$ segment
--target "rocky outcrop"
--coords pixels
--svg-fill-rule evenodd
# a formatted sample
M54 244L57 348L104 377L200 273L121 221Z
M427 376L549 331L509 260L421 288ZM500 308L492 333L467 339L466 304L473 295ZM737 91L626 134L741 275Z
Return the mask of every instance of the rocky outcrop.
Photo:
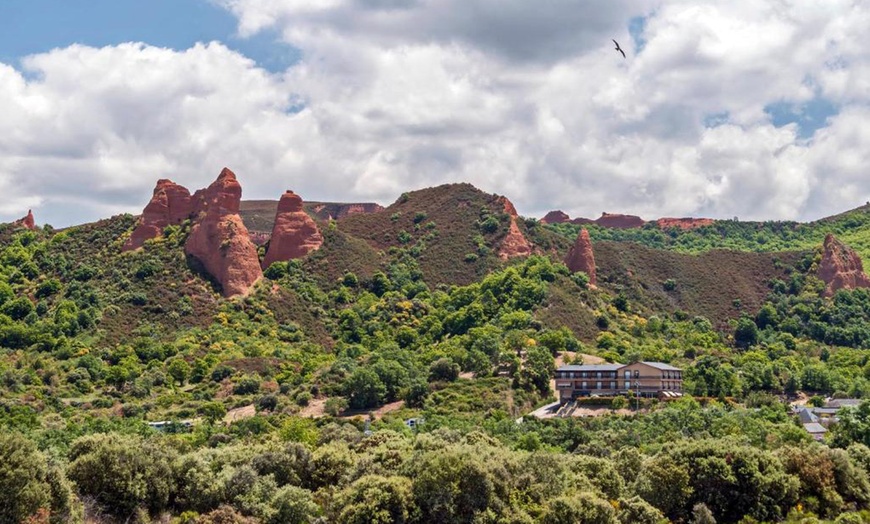
M556 224L565 223L570 221L569 215L565 213L560 210L555 210L547 213L540 221L541 223L548 224Z
M664 217L657 220L656 221L657 226L661 229L676 228L683 230L687 230L714 224L714 219L704 218L674 218Z
M505 197L499 197L497 201L503 206L504 212L510 216L510 223L508 232L502 241L498 254L501 259L506 260L513 257L530 255L532 251L532 246L524 236L517 225L518 214L513 204Z
M841 289L870 288L870 278L864 273L862 261L856 252L829 233L824 239L823 248L823 256L819 268L819 277L826 283L824 296L831 296Z
M216 181L206 189L197 191L191 199L193 208L193 222L189 236L185 246L185 253L201 264L203 269L221 285L224 296L245 295L262 276L256 247L252 242L239 214L239 204L241 197L241 187L232 171L224 167Z
M569 223L581 225L592 224L596 223L595 221L587 218L580 217L573 219Z
M318 220L326 221L331 220L337 220L350 215L364 213L372 213L384 210L383 206L376 203L339 203L317 202L307 203L305 207L311 211Z
M304 211L302 199L291 191L287 191L282 196L278 205L276 216L268 249L262 266L266 268L275 262L300 258L317 249L323 244L323 238L314 220Z
M590 285L596 285L596 269L591 240L587 229L582 229L578 235L576 241L569 251L564 261L569 270L573 272L584 271L589 277Z
M595 221L598 225L604 227L624 229L633 228L638 228L643 226L645 222L638 216L619 214L612 214L604 212L602 216Z
M248 230L249 239L258 247L266 245L269 241L271 237L270 233L266 232L258 231L254 231Z
M151 199L144 209L135 229L123 247L122 251L127 251L137 249L143 246L145 241L160 237L165 227L175 224L179 224L190 217L192 210L191 197L188 189L167 179L162 179L157 182Z
M36 228L35 224L35 220L33 215L32 210L29 210L27 215L20 219L15 221L13 224L18 227L22 227L30 230L34 230Z

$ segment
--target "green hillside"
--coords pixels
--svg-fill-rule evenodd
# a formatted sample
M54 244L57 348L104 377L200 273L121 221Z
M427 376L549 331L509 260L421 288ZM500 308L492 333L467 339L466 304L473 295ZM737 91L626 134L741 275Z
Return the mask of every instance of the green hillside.
M225 300L183 254L190 223L170 227L139 251L120 252L136 220L127 215L61 230L0 227L0 522L179 523L428 522L689 522L705 510L719 522L859 522L870 517L870 403L843 415L820 446L792 417L785 401L830 396L870 397L870 292L860 289L823 297L814 257L826 226L848 242L864 234L863 209L810 225L760 225L726 222L691 232L592 229L599 285L560 263L576 235L572 228L519 219L519 228L537 248L533 256L503 260L497 254L511 220L499 198L464 183L408 192L383 212L352 215L322 225L324 246L303 259L273 264L247 296ZM600 416L534 418L529 412L554 400L552 381L556 360L565 363L659 361L683 368L686 397L679 400L590 399ZM246 221L264 220L274 202L248 205Z

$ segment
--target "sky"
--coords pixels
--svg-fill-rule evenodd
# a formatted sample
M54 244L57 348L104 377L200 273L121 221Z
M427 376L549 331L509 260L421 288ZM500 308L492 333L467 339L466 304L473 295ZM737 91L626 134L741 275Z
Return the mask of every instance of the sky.
M522 215L539 218L552 209L594 219L603 212L636 214L646 219L689 216L751 220L814 220L865 204L870 194L870 48L862 44L870 19L870 3L860 0L547 0L208 0L2 0L0 10L0 221L12 221L33 210L37 223L63 227L126 212L140 213L159 178L169 178L193 190L208 185L226 165L238 175L245 199L276 199L289 188L308 200L393 203L402 192L445 183L468 182L485 191L508 196ZM616 52L611 38L619 42L627 57Z

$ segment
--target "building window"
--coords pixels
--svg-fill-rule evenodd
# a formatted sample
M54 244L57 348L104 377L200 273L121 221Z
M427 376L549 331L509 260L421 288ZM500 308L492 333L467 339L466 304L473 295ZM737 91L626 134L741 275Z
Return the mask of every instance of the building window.
M587 382L585 381L583 381L581 385L581 389L586 390L587 388Z
M624 382L624 388L627 390L629 390L631 387L629 379Z
M636 378L636 379L640 377L640 373L639 370L635 370L634 373L634 378Z
M626 381L630 380L631 378L631 372L630 370L626 370L624 373L624 377Z
M610 384L610 389L617 389L617 385L616 381L611 381Z
M596 384L596 389L601 390L602 388L602 382L600 381L599 380Z

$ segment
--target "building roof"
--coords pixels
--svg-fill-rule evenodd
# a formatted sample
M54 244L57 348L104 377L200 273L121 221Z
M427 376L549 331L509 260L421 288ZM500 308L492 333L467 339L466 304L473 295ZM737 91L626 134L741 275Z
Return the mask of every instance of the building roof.
M798 411L798 415L802 423L806 424L807 423L815 423L819 421L819 419L810 409L802 408Z
M840 408L818 408L818 407L812 409L813 413L825 415L832 415L838 413L838 412Z
M616 364L563 365L556 370L560 371L616 371L628 365L629 364L620 364L616 363ZM665 363L641 361L637 363L644 364L663 371L683 371L679 368L677 368Z
M670 365L665 363L657 362L642 361L641 363L655 368L660 370L667 371L682 371L681 369Z
M862 399L832 399L825 404L824 408L833 408L850 407L857 406L861 403Z
M816 434L817 433L826 433L827 429L819 423L807 423L803 424L804 428L810 433Z
M625 366L624 364L599 364L597 365L563 365L556 370L560 371L616 371Z

